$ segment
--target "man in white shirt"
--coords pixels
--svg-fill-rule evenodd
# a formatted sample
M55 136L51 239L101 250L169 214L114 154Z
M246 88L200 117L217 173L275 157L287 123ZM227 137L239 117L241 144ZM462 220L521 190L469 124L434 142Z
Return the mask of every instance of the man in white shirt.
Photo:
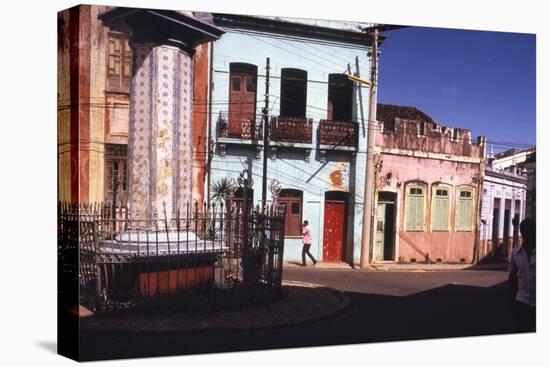
M536 225L534 220L530 219L526 219L520 223L520 230L523 241L522 246L513 249L509 267L509 274L508 283L515 299L515 303L514 307L517 324L521 331L535 331L536 317Z

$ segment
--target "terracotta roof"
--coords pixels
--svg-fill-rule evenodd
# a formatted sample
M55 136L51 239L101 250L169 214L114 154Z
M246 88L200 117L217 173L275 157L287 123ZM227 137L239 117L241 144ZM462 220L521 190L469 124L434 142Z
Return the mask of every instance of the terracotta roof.
M436 122L426 114L415 107L393 105L389 104L385 104L377 103L377 120L388 123L392 123L396 118L428 122Z

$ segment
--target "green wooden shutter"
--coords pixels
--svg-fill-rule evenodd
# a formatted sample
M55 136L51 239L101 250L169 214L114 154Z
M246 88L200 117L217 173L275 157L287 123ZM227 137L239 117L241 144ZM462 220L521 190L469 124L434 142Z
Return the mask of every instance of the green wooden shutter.
M440 231L444 230L448 230L449 200L448 196L440 196L436 194L434 197L432 217L432 230ZM448 195L448 191L446 189L445 191Z
M406 229L409 230L413 230L415 226L415 215L416 211L415 207L416 203L415 197L411 196L408 197L407 210L407 218Z
M424 200L423 196L419 196L421 197L415 197L416 206L415 215L415 230L421 230L423 229L424 209Z
M472 214L472 208L473 204L471 196L469 197L463 197L461 192L458 203L458 230L467 231L471 230Z
M410 187L407 191L407 207L406 230L423 230L424 216L424 201L425 189L421 187Z

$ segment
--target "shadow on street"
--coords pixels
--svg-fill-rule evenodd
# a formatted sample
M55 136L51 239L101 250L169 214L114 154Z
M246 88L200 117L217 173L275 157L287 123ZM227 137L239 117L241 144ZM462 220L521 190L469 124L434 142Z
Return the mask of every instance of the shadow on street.
M447 285L406 296L393 296L354 292L344 292L351 300L351 305L345 312L317 321L267 329L254 329L237 332L220 331L200 332L178 331L140 331L137 324L135 331L91 331L81 330L81 360L89 360L146 357L284 348L334 345L362 343L503 334L535 331L533 326L517 325L505 285L501 283L490 288L459 285ZM277 315L266 315L266 317L277 317Z

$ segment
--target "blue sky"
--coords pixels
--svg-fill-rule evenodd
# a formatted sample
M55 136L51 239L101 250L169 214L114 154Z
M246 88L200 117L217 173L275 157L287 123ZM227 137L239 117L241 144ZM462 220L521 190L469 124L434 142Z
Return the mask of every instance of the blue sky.
M380 50L378 102L417 107L443 125L471 129L473 137L484 135L490 141L534 145L536 141L536 70L535 35L514 33L459 30L421 27L409 27L385 33L387 38ZM495 143L495 152L507 149Z

